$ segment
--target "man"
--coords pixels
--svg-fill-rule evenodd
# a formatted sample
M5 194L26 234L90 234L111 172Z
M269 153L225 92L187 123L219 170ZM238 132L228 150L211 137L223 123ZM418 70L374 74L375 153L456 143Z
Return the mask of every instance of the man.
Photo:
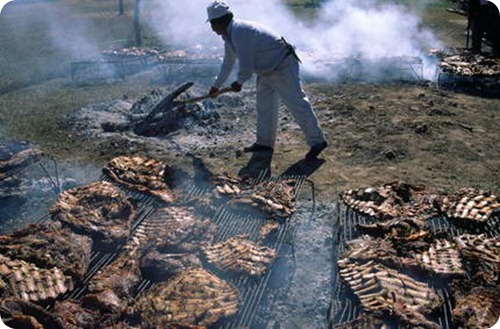
M236 92L241 91L242 85L251 78L254 72L257 76L257 131L256 142L249 147L244 148L244 152L273 151L275 142L278 123L278 112L280 98L293 115L295 120L302 130L310 147L309 151L306 155L306 160L314 160L327 146L326 140L310 103L300 83L299 70L299 60L293 48L280 36L270 29L254 22L235 20L227 4L221 1L214 1L207 8L208 19L214 32L222 37L224 41L225 52L223 61L218 75L209 93L215 97L219 89L229 76L237 59L239 63L239 67L236 80L231 85L232 90Z
M469 0L468 5L468 22L470 29L472 33L472 52L476 54L482 54L482 42L483 38L488 30L490 24L489 5L489 1L485 0Z

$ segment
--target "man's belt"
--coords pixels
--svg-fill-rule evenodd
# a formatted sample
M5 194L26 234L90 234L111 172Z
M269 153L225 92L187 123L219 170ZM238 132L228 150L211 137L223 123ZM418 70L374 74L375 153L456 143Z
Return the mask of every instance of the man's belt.
M287 51L284 58L285 58L291 55L300 63L302 62L296 53L294 47L285 40L283 36L281 39L281 40L285 46L287 50Z

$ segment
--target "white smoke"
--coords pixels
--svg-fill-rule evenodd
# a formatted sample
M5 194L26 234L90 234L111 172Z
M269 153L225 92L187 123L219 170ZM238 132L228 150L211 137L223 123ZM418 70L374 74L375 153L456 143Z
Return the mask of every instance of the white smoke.
M430 79L435 71L435 64L426 62L428 50L442 46L430 29L424 27L414 6L410 8L400 5L384 3L374 0L331 0L324 3L313 21L300 22L281 0L229 0L226 1L237 18L259 21L281 33L290 43L294 44L303 60L303 71L308 74L334 78L339 67L332 64L343 58L356 58L374 62L377 58L413 57L422 58L425 66L424 77ZM204 0L192 0L181 4L173 0L153 0L150 24L162 38L164 44L190 48L199 47L206 49L222 46L222 41L211 31L210 26L206 21L206 8L210 1Z

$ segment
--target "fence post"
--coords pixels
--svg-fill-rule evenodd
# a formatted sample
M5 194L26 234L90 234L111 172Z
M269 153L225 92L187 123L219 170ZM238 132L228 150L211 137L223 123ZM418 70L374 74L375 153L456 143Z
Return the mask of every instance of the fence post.
M135 39L135 43L136 47L140 47L142 43L141 37L140 24L139 20L140 16L140 0L135 0L134 15L134 23Z

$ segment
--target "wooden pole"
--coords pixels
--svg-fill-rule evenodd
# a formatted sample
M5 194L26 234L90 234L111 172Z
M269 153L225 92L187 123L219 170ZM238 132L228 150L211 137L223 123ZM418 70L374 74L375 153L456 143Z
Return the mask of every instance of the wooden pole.
M134 22L135 42L135 46L139 48L142 44L141 34L140 27L140 0L135 0L134 13Z

